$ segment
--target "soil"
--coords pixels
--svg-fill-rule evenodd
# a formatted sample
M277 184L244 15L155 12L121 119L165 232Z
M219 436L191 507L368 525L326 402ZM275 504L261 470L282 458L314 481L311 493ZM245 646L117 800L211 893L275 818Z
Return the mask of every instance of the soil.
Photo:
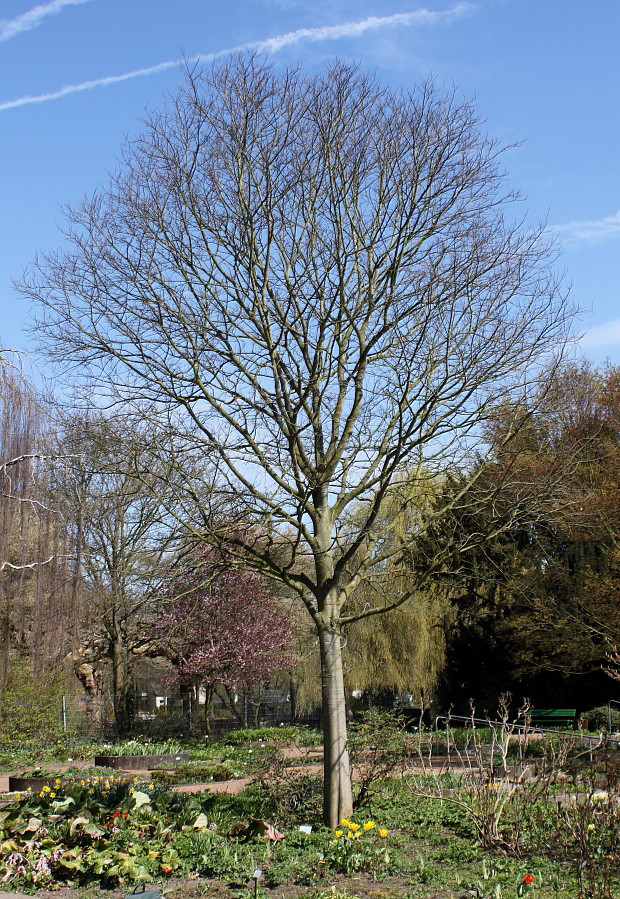
M339 876L320 887L306 887L282 883L278 887L267 889L260 887L260 893L270 899L306 899L319 891L327 893L333 888L358 899L395 899L410 895L415 885L410 880L400 877L391 877L378 881L364 874L357 874L349 877ZM173 879L157 884L148 884L146 889L158 889L163 897L173 899L240 899L240 895L250 897L253 893L253 882L222 883L222 881L196 877L188 879ZM36 892L36 899L125 899L131 895L131 888L126 886L110 890L92 886L81 888L72 888L61 886L56 890L42 889ZM457 895L451 889L440 889L428 887L429 892L425 894L425 899L457 899ZM24 894L0 891L0 899L33 899Z

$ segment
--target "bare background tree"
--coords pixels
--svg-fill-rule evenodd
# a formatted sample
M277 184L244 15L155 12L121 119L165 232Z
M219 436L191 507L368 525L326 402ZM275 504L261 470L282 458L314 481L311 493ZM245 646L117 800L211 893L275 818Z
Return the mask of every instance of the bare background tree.
M70 572L67 568L67 552L66 535L50 490L50 471L54 458L50 440L50 407L45 398L33 387L24 374L17 354L4 350L0 355L0 617L0 692L6 687L12 654L28 661L35 680L42 679L57 666L66 648L74 639L75 610L71 606Z
M523 396L532 390L566 339L570 311L551 270L554 254L541 227L523 225L504 182L500 146L483 134L473 107L425 82L412 95L386 89L355 67L339 63L311 79L294 70L278 74L256 57L246 57L187 73L186 85L147 124L144 136L126 147L121 171L89 201L70 212L66 248L36 263L21 290L41 303L48 348L57 360L89 370L104 396L159 405L186 417L187 433L218 466L221 488L235 504L239 516L226 540L241 543L240 556L293 591L310 614L320 642L325 754L325 821L333 826L352 809L340 630L353 620L393 608L410 596L408 588L348 612L348 601L363 582L389 564L396 583L403 549L445 511L438 499L459 503L482 468L472 463L486 423L499 407L515 411L506 440L520 424ZM436 491L439 474L469 470L461 492ZM407 527L391 540L392 522L401 522L405 506ZM197 533L204 523L185 521Z
M151 450L157 439L157 422L144 413L140 423L120 413L105 416L99 409L64 418L59 424L58 444L70 457L55 479L54 488L64 522L74 547L75 586L83 613L78 647L72 654L75 672L89 693L98 692L103 681L110 680L116 733L122 735L128 732L132 717L133 673L135 661L148 648L147 629L170 599L161 587L169 572L177 529L153 483L174 485L174 475L169 464L155 458ZM103 677L106 663L111 667L111 678Z

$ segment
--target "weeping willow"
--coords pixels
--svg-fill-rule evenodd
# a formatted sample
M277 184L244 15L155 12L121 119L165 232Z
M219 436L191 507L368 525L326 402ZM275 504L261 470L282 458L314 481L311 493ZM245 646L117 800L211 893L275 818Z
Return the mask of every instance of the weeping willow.
M410 693L416 699L422 694L427 697L433 694L443 671L446 657L445 622L450 615L451 603L446 591L426 582L423 589L418 588L411 562L411 551L420 520L433 509L438 490L438 478L420 467L405 473L393 490L393 504L402 510L399 516L392 515L391 502L386 502L386 515L375 522L375 533L370 536L383 551L388 544L398 543L404 550L383 567L378 566L360 584L350 599L349 612L353 617L364 609L389 606L405 595L411 598L391 611L365 618L349 624L343 629L343 659L347 691ZM304 618L297 621L296 667L290 680L299 713L303 714L321 705L319 644L313 631ZM354 512L350 521L343 526L343 532L349 526L355 531L356 522Z
M11 353L0 350L0 695L10 680L11 668L27 660L35 685L48 682L50 673L62 660L71 642L76 616L71 588L70 554L64 524L57 513L55 500L50 490L51 459L49 441L51 425L48 405L27 380Z
M413 598L406 604L384 615L365 619L350 625L345 634L346 685L353 690L407 692L415 696L433 694L444 664L445 658L444 632L440 624L445 612L446 600L440 595L425 594ZM363 590L357 601L364 603Z

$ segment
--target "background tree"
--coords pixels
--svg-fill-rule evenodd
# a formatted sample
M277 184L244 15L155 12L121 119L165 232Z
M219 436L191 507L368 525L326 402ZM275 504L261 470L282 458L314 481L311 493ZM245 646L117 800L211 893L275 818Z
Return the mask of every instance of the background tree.
M166 512L161 498L151 489L154 482L167 481L173 490L174 478L170 465L162 472L160 459L155 466L152 448L157 440L157 423L144 414L141 424L124 416L91 411L63 419L60 443L71 459L59 474L55 487L75 548L76 588L80 594L83 613L80 645L73 655L75 670L83 683L94 685L94 673L105 659L110 663L115 729L123 735L130 725L133 667L137 654L147 648L144 636L146 625L161 613L163 598L161 585L168 574L175 534L174 521Z
M353 620L344 631L345 642L343 654L346 686L353 690L367 691L367 699L374 695L383 702L392 702L404 693L410 694L417 706L424 697L431 699L444 664L444 645L442 621L449 604L444 591L435 589L433 584L427 583L423 589L418 590L418 575L412 566L408 572L403 564L402 549L408 543L416 517L433 515L439 484L438 479L433 492L430 477L425 479L423 492L418 496L419 472L415 471L410 479L403 478L395 491L390 491L384 502L382 511L373 524L373 538L380 541L386 561L373 572L372 577L363 579L349 600L349 617L380 604L396 607L382 616ZM357 531L356 511L352 512L352 530ZM398 604L404 594L412 597L408 604Z
M201 686L205 693L204 719L205 733L209 734L213 695L219 686L226 691L225 700L242 722L246 716L240 711L233 695L237 690L257 688L267 684L275 673L292 667L290 649L293 638L289 615L256 573L238 569L225 551L201 545L192 551L191 564L185 562L173 581L170 592L175 599L171 609L155 622L153 632L156 644L175 665L179 682L187 686Z
M68 247L36 264L22 289L44 305L43 328L53 357L88 371L107 396L150 403L187 416L188 431L219 470L220 488L237 506L230 530L261 537L236 540L240 556L293 591L312 617L320 647L325 758L325 821L333 826L352 809L345 712L341 632L353 620L386 611L409 598L408 590L351 614L346 607L355 590L390 560L394 572L403 546L388 540L372 531L390 491L394 519L399 517L397 484L415 475L420 502L411 508L405 543L418 538L442 509L422 498L435 492L436 472L469 466L485 424L499 405L517 410L512 428L518 427L520 404L566 336L568 311L549 266L554 257L542 227L522 226L505 187L498 144L483 135L472 106L425 83L411 95L385 89L355 67L339 63L312 79L295 70L278 74L254 56L191 72L177 96L148 121L144 136L126 147L122 168L106 188L69 214ZM416 572L418 589L435 574L436 558ZM192 525L196 536L206 528L201 520ZM354 531L349 512L359 511Z
M618 475L620 471L620 379L618 370L609 366L601 372L585 363L571 364L555 372L548 385L539 413L513 442L506 444L491 475L504 482L493 515L502 507L513 508L523 490L534 481L557 481L568 499L552 510L541 505L497 538L460 557L444 570L444 581L452 600L452 613L445 619L448 650L445 687L451 702L465 704L472 695L491 704L505 690L527 692L537 705L569 704L589 708L608 698L609 687L603 673L609 648L620 640L618 586L618 557L620 514ZM453 528L479 532L492 513L481 506L476 515L455 517L436 538L452 541ZM570 479L558 478L558 472L571 471ZM474 668L469 662L473 656L481 660ZM504 428L500 417L495 427Z
M19 667L20 676L12 680L32 679L33 694L39 684L53 680L52 673L62 661L67 648L73 645L76 635L67 538L50 486L53 469L62 462L52 450L50 437L51 419L49 402L28 381L15 354L5 350L0 354L0 692L5 689L13 662Z

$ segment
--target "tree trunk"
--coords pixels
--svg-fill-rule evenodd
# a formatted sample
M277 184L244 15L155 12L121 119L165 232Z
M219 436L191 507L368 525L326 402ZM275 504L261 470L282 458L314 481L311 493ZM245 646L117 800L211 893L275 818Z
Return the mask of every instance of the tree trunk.
M322 696L324 743L324 820L326 825L333 829L337 827L342 819L351 815L353 809L350 770L347 743L347 732L341 639L339 631L332 626L326 625L319 629L322 678Z
M211 728L210 723L213 703L214 689L214 685L205 683L204 685L205 693L204 716L204 727L205 735L210 745L211 739Z
M290 721L295 722L297 718L297 688L295 682L291 678L289 687L290 697Z
M244 711L243 707L239 702L238 696L234 690L218 683L215 688L215 692L224 706L228 708L233 714L241 728L245 728L244 717Z
M112 682L115 730L117 735L121 737L126 735L128 728L127 701L127 667L125 657L125 650L121 631L115 614L113 611L112 632Z

